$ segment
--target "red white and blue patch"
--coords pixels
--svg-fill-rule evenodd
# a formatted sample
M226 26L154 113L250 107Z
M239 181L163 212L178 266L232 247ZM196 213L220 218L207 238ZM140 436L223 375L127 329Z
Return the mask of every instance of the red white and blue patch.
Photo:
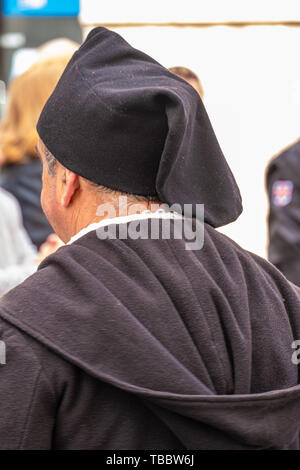
M275 206L279 207L283 207L287 205L291 202L293 194L293 190L294 186L292 181L286 180L281 180L274 182L272 189L272 201Z

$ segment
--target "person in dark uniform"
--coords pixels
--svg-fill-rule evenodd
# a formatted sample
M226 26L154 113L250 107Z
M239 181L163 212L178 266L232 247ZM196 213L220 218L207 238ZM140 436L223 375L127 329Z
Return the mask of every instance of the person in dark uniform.
M0 371L0 448L17 449L299 449L300 391L297 352L294 347L300 337L300 289L291 283L269 262L244 250L214 228L236 220L242 210L240 193L220 148L201 99L195 89L145 54L133 48L115 32L100 27L92 30L81 47L73 56L42 112L38 122L38 149L43 166L42 206L56 233L66 244L42 262L36 273L0 301L0 321L2 360ZM192 237L203 234L205 242L191 245Z
M269 202L268 229L269 238L268 251L268 259L291 281L300 287L300 141L298 141L287 148L271 161L267 168L266 175L266 185Z

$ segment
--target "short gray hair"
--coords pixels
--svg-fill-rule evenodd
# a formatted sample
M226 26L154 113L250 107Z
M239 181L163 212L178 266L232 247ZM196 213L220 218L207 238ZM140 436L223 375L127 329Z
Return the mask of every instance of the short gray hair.
M131 194L116 190L111 189L93 182L85 178L82 178L87 182L91 189L95 193L105 193L115 197L122 196L128 196L128 202L136 203L137 202L145 202L149 203L153 202L155 203L159 201L158 197L152 196L142 196ZM45 158L47 166L48 171L50 176L54 176L56 168L57 160L49 150L45 146Z
M55 174L55 170L57 162L56 158L53 155L46 147L45 149L45 158L47 166L48 171L51 176L54 176Z

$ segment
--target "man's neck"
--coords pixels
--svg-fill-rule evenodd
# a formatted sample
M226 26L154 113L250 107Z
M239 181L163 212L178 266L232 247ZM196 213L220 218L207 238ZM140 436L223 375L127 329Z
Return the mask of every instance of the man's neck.
M127 196L120 196L117 202L108 201L97 205L93 204L93 208L91 211L91 205L87 205L86 207L81 207L79 214L78 212L74 218L73 228L70 234L69 239L73 238L79 232L91 225L99 223L106 219L113 219L119 217L125 217L140 214L146 211L154 212L163 207L163 204L158 201L154 202L150 202L130 199L129 203Z

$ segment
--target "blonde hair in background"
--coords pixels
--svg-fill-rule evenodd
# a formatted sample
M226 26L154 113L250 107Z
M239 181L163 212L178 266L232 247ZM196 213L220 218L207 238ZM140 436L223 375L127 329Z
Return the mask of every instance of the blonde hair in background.
M4 117L0 125L0 164L3 166L12 163L22 163L26 156L37 158L35 149L38 139L36 128L37 121L44 105L53 91L71 56L71 54L60 56L37 61L25 72L21 75L17 77L11 82L8 92L8 101Z

